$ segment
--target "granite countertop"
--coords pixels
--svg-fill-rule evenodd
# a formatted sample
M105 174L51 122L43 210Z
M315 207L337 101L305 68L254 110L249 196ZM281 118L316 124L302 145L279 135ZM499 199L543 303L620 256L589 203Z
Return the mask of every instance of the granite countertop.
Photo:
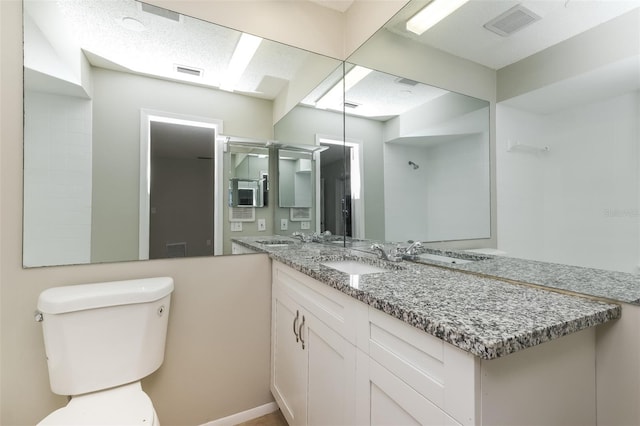
M294 242L284 237L246 237L232 240L255 251L268 253L272 259L283 263L317 280L447 342L483 359L493 359L591 327L606 323L621 316L621 309L619 305L503 281L486 277L414 262L386 262L367 252L344 248L338 245ZM366 263L387 268L387 272L353 276L320 264L323 262L342 259L358 259Z
M491 258L477 262L455 265L455 269L492 276L515 281L539 285L555 289L578 293L598 298L602 298L636 305L640 305L640 275L613 271L567 265L501 256L496 256Z

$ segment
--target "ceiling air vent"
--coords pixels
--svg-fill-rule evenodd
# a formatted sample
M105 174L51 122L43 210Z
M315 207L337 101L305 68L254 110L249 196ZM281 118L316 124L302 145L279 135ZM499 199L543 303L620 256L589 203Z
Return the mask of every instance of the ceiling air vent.
M354 109L360 106L359 104L353 102L345 101L344 103L344 107L347 108Z
M415 86L419 83L418 82L407 78L399 78L395 80L396 83L411 86Z
M499 35L504 37L508 36L541 19L542 18L530 10L521 5L517 5L485 24L484 27L489 30Z
M176 22L180 22L181 15L179 13L172 11L156 6L144 3L141 3L141 7L142 11L171 20Z
M179 73L186 74L191 76L200 77L202 74L202 70L197 68L183 66L179 65L175 65L175 71Z

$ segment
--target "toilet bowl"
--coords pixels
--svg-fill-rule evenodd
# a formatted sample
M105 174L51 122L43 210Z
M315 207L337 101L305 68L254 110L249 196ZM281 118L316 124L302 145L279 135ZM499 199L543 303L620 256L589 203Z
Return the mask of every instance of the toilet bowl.
M141 386L141 379L153 373L163 363L171 294L174 288L173 281L170 277L154 278L59 287L48 289L40 294L36 318L42 325L51 389L55 394L71 396L67 405L46 416L38 425L110 425L135 425L158 426L159 422L152 402Z
M37 426L90 426L136 425L159 426L156 413L150 398L143 391L139 382L130 384L106 390L73 397L66 406L55 411L39 422Z

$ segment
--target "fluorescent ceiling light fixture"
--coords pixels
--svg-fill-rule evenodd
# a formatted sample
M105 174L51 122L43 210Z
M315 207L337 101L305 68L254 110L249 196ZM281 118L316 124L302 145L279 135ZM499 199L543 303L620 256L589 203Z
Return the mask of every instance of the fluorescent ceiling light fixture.
M220 83L220 89L229 91L233 91L237 83L241 77L258 48L262 40L262 38L243 33L240 38L233 54L226 73Z
M406 29L411 32L420 35L444 19L460 7L470 0L433 0L426 6L406 22Z
M326 109L330 107L341 107L343 104L343 95L345 94L358 83L366 77L373 70L360 66L354 66L347 74L316 102L316 108Z

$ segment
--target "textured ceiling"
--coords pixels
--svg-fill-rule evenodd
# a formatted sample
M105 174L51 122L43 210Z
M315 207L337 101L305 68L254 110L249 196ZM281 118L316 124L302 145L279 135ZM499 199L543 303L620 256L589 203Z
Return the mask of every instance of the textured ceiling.
M185 77L188 82L217 88L240 37L240 32L182 15L178 22L143 11L139 3L128 0L64 0L58 2L64 27L86 53L93 65L106 66L111 63L134 72L174 79L184 78L175 73L176 65L203 70L202 78L197 79ZM298 70L310 53L306 51L264 39L235 90L268 99L274 99L277 95ZM143 25L142 31L131 30L122 20L136 21Z
M60 6L61 26L76 40L94 65L108 67L171 79L183 78L190 83L217 88L240 36L239 32L185 16L177 22L142 11L139 3L129 0L61 0L55 3ZM421 36L417 36L404 30L404 23L425 4L425 0L414 0L386 24L386 29L419 42L496 69L517 61L610 19L640 5L640 0L534 0L521 3L541 16L541 20L507 38L498 36L482 27L485 23L520 2L510 0L472 0L452 15ZM287 85L312 53L264 39L235 90L251 96L273 100ZM423 85L409 87L398 84L395 77L373 72L347 94L346 100L358 106L348 113L384 120L425 102L442 92ZM306 98L306 104L315 101L341 79L337 71ZM173 69L178 65L203 70L203 78L195 79L177 75ZM340 11L347 10L353 1L299 0L309 1ZM132 18L144 26L142 31L133 30L122 19Z

